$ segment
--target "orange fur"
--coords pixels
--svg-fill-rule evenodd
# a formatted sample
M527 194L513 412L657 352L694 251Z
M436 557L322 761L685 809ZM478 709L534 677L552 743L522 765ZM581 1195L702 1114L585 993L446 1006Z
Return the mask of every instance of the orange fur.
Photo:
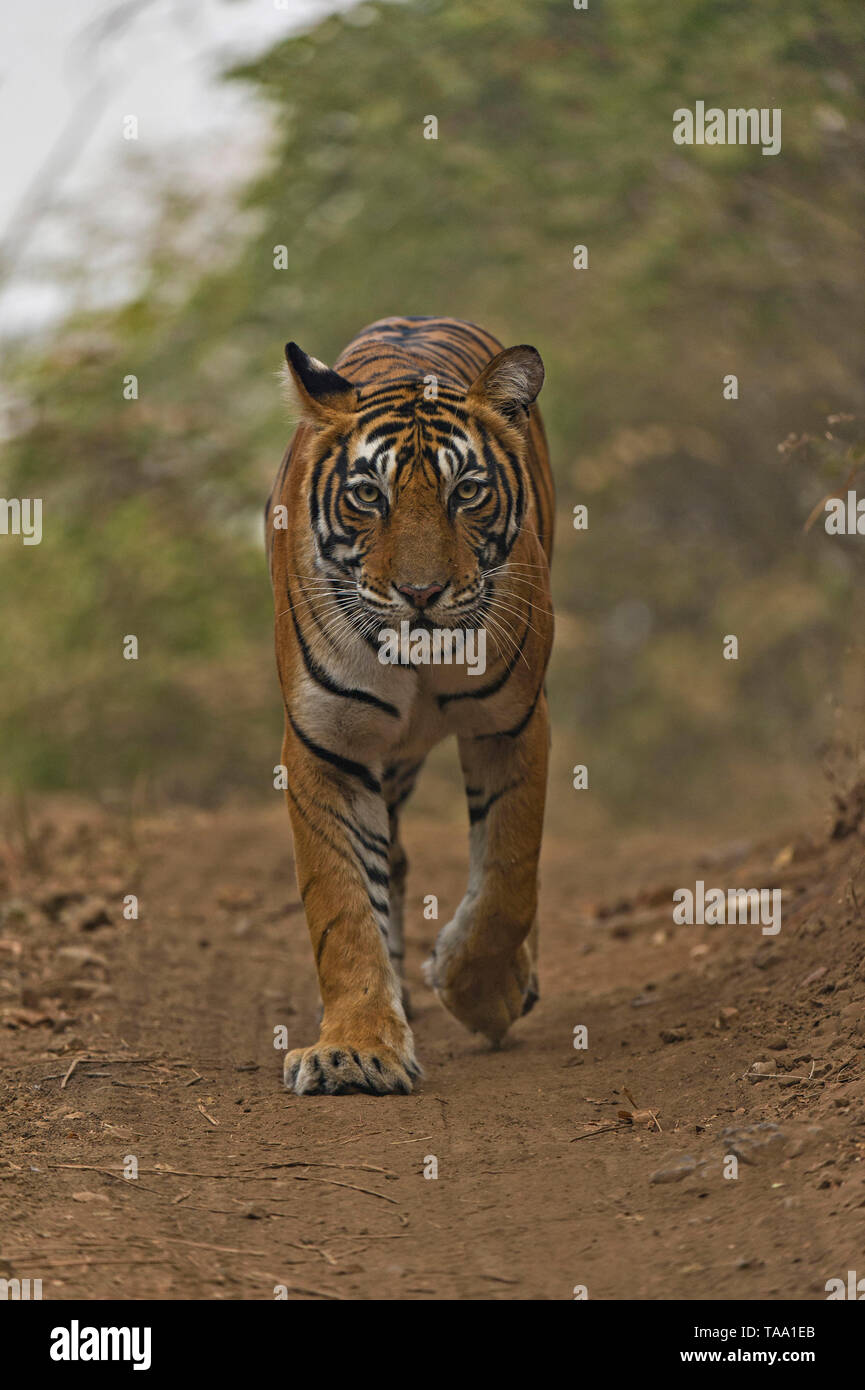
M399 810L430 747L449 734L457 736L469 803L471 863L469 890L454 917L441 931L425 975L447 1008L468 1027L497 1042L536 998L537 878L547 772L548 720L543 685L553 634L549 581L554 491L542 423L534 400L544 375L539 356L527 346L505 350L484 330L450 319L387 319L364 329L330 370L289 344L288 365L302 415L267 506L267 529L276 611L276 655L286 712L283 752L298 877L320 982L323 1013L319 1042L288 1054L286 1083L298 1092L408 1091L419 1073L400 984L405 858L398 835ZM383 665L379 659L378 632L406 620L446 630L484 628L489 665L479 678L456 666Z

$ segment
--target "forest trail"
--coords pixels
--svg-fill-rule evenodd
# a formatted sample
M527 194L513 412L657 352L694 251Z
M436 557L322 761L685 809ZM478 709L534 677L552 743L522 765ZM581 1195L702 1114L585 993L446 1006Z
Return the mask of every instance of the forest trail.
M279 1285L290 1299L572 1299L580 1286L594 1299L824 1299L826 1281L862 1268L865 1230L865 948L855 882L864 858L856 815L836 840L814 828L799 836L708 846L644 835L601 846L547 838L542 867L541 1001L497 1053L463 1031L421 983L420 963L461 895L466 868L464 838L433 822L409 819L408 971L424 1080L411 1097L294 1097L283 1091L273 1028L285 1024L289 1047L315 1040L318 1002L311 954L294 882L285 810L175 811L129 823L93 807L50 802L13 829L0 868L0 1277L42 1278L45 1299L273 1299ZM674 926L671 894L700 880L708 886L783 888L783 927L771 936L758 925ZM139 897L140 920L124 921L121 903L130 891ZM439 922L422 917L427 894L439 897ZM588 1029L586 1049L573 1047L578 1026Z

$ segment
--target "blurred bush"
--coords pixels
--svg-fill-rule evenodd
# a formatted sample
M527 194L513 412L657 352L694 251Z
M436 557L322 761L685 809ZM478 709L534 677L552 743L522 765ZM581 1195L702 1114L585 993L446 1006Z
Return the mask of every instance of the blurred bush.
M268 160L234 206L202 223L193 197L169 189L136 298L116 309L79 311L46 344L16 345L5 363L15 423L0 474L4 495L44 497L44 540L38 548L0 541L0 728L5 776L23 785L119 791L145 776L154 794L212 800L238 788L266 792L278 753L281 708L271 659L270 600L261 542L260 511L290 429L275 377L287 337L328 361L364 323L387 314L452 314L483 323L505 342L535 342L549 372L542 399L560 495L554 590L561 621L550 683L557 735L553 780L568 789L573 762L589 763L591 789L619 818L698 814L750 787L761 806L784 805L814 761L856 624L863 542L802 527L828 483L808 451L777 448L790 433L825 432L825 416L862 413L861 251L856 216L863 192L862 11L843 0L770 0L760 5L684 0L671 7L620 0L577 12L562 0L410 0L360 5L286 41L230 77L271 107L275 139ZM695 104L782 108L783 148L776 158L751 147L674 146L673 110ZM124 634L139 636L140 660L121 660ZM721 660L725 634L739 636L739 662ZM125 374L139 377L140 399L122 399ZM847 423L837 429L837 475L844 467ZM588 530L570 524L576 503L589 506ZM738 376L739 400L723 399L723 377ZM573 269L575 245L588 246L588 269ZM424 117L438 117L438 140L423 139ZM274 269L274 247L287 246L287 270Z

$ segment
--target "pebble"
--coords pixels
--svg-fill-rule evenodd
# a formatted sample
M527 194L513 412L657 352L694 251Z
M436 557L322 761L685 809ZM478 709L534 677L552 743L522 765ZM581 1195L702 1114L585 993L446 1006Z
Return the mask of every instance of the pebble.
M651 1174L650 1182L654 1184L675 1182L680 1181L696 1170L697 1162L693 1156L687 1155L665 1167L657 1170Z

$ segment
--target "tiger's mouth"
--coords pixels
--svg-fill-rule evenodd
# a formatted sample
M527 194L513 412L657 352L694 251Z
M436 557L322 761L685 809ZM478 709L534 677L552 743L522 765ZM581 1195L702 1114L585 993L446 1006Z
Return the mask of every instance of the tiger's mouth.
M455 594L450 591L450 584L446 585L442 596L438 596L421 608L406 600L383 601L379 596L365 593L359 580L357 588L357 600L366 615L371 619L378 619L383 626L407 621L415 628L429 631L438 630L463 630L467 623L471 626L477 626L486 592L486 583L482 580L478 584Z

